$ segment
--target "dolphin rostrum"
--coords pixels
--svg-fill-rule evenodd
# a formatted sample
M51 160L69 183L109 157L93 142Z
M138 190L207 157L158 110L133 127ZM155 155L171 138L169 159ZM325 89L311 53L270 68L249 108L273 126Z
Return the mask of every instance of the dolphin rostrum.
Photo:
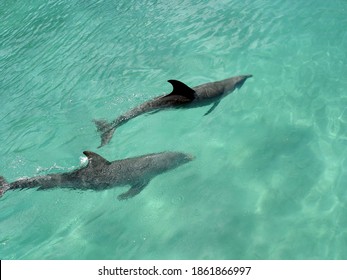
M43 175L30 178L22 178L9 184L3 177L0 177L0 197L8 190L12 190L30 188L38 188L38 190L45 190L57 187L84 190L103 190L119 186L123 186L130 185L130 189L126 192L118 196L119 200L128 199L140 193L156 175L166 172L192 160L192 156L184 153L176 152L165 152L149 154L110 162L98 154L88 151L82 152L88 157L88 163L86 166L71 172Z
M206 115L213 111L219 103L222 98L235 90L235 88L240 88L247 79L248 78L252 77L252 75L241 75L243 76L238 76L219 81L204 84L191 88L185 84L176 80L171 80L167 81L173 86L173 91L169 94L159 96L140 105L132 109L120 116L110 123L105 120L94 120L98 131L101 135L101 144L99 148L109 143L114 133L115 129L126 123L128 121L142 114L168 108L195 107L199 107L213 104L212 107L204 114Z

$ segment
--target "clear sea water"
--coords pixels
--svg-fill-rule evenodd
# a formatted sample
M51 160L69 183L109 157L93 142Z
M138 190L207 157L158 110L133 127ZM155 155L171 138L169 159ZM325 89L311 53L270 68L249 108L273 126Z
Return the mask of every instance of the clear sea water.
M61 0L55 1L39 0L23 1L1 0L0 5L0 157L0 174L10 181L26 176L42 175L51 172L66 172L83 165L82 150L94 151L111 160L163 151L180 151L194 154L197 158L193 162L155 177L141 194L124 202L115 198L127 188L116 188L100 192L57 189L49 191L24 190L7 192L0 200L0 259L347 259L347 0L227 0L204 1L200 0L160 1L113 0L95 1ZM113 119L133 107L153 97L172 91L167 79L178 79L192 86L240 74L254 74L240 90L225 98L211 114L204 116L209 107L186 110L169 110L137 118L118 129L110 144L98 150L100 139L92 122L94 118Z

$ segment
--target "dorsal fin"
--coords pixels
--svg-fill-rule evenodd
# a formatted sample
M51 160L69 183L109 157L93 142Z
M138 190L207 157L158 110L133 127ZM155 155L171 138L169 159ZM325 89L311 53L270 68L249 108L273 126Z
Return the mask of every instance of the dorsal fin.
M173 91L169 94L170 96L175 95L183 96L189 99L190 100L194 100L195 98L195 91L184 83L177 80L168 80L168 81L173 87Z
M87 156L88 160L88 167L95 167L105 165L107 165L111 164L110 162L101 156L96 153L89 151L84 151L83 154Z

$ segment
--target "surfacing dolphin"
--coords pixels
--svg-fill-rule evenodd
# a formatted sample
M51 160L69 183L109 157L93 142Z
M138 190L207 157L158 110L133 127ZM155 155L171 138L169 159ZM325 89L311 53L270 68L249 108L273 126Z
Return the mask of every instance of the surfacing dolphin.
M240 76L233 77L223 80L204 84L191 88L182 82L175 80L169 80L168 82L172 84L173 90L170 94L159 96L140 105L132 109L120 116L110 123L105 120L94 120L98 131L101 135L101 144L99 148L109 143L116 129L130 120L142 114L168 108L197 107L205 106L211 104L213 104L211 108L207 111L206 115L213 111L219 103L221 99L236 89L241 87L248 77L249 79L253 75L242 75Z
M166 152L149 154L136 157L117 160L110 162L101 156L95 153L88 151L84 152L88 159L88 163L86 166L71 172L58 174L51 174L29 178L23 178L11 183L6 182L4 178L0 176L0 198L6 191L11 190L31 188L38 188L38 190L46 190L58 187L83 190L93 190L98 191L120 186L130 185L130 189L126 192L118 196L119 200L128 199L138 194L147 186L151 179L160 174L193 160L192 156L184 153L176 152Z

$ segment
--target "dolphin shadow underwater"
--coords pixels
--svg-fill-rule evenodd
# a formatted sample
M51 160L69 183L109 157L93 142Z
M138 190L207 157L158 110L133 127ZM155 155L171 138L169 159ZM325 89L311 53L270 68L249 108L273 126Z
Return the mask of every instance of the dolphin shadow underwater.
M110 162L98 154L88 151L83 151L84 155L88 157L88 164L84 167L78 169L74 171L65 173L50 174L28 178L23 178L8 184L4 177L0 177L0 198L7 190L14 190L30 188L37 188L37 190L46 190L59 187L64 188L83 190L92 190L99 191L119 186L123 186L130 185L130 189L118 196L119 201L133 197L141 192L149 183L151 179L160 174L168 171L193 160L193 156L184 153L176 152L165 152L149 154Z
M191 88L185 84L177 80L167 80L173 86L173 90L170 94L162 95L143 103L121 115L110 123L105 120L94 120L98 131L101 136L101 143L99 148L109 143L116 129L132 119L145 113L156 112L162 109L173 108L191 108L205 106L212 104L212 107L204 114L206 115L212 112L217 106L222 98L233 92L236 88L240 88L248 78L252 77L252 75L241 75L223 80L204 84Z

